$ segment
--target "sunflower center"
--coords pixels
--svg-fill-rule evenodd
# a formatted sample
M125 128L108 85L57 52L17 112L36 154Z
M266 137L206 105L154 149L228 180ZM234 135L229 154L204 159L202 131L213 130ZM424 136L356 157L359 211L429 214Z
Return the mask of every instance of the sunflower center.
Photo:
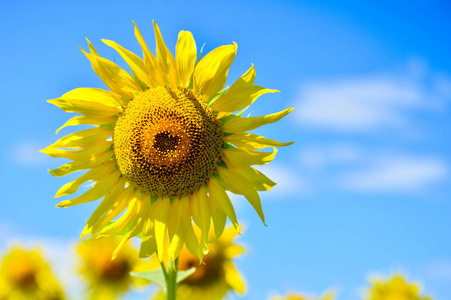
M19 263L11 276L10 276L13 282L18 286L23 289L27 289L32 288L36 285L36 271L31 266L27 266Z
M199 101L189 89L167 87L152 88L138 94L128 105L119 117L114 130L113 138L115 155L121 172L128 179L140 187L143 191L158 197L178 197L191 194L203 184L207 183L221 160L221 151L223 144L221 127L213 111L205 104Z
M101 278L107 281L116 281L121 279L127 276L131 270L131 267L127 260L116 258L115 260L111 260L105 261L100 270L99 269Z
M221 258L216 256L209 253L203 257L203 264L201 264L198 258L191 254L187 257L181 258L179 262L179 270L187 270L193 267L196 268L195 272L181 282L191 285L195 285L200 286L208 285L218 280L223 274L223 262Z
M175 136L168 132L162 132L157 134L156 134L154 138L154 148L158 150L160 152L164 154L165 154L171 151L176 151L181 141L181 139L179 136Z

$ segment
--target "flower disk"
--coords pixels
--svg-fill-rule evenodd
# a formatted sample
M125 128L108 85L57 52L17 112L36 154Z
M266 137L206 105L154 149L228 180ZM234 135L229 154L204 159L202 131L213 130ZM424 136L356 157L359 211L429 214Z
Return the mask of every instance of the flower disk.
M135 97L129 104L117 121L114 131L113 139L115 155L121 172L127 179L133 182L144 191L159 197L163 196L178 197L190 194L199 189L202 184L206 184L216 170L217 164L221 161L222 137L221 127L212 110L205 104L200 102L190 90L182 88L172 88L167 86L148 89Z

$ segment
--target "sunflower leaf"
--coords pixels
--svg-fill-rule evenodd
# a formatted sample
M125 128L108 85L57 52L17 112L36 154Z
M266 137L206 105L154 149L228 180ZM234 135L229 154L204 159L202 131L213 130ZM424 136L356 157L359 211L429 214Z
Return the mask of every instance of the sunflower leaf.
M177 283L182 281L188 277L195 272L196 268L194 267L187 270L179 271L178 270L177 279Z
M141 272L129 272L132 277L149 280L150 282L160 285L166 292L166 282L165 275L162 270L163 269L159 268L151 271Z

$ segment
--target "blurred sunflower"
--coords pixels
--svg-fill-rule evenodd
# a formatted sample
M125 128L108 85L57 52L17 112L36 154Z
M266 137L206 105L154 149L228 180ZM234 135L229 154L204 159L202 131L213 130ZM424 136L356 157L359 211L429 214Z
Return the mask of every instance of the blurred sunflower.
M132 285L137 286L147 283L141 279L134 278L130 276L130 272L140 272L148 270L150 266L148 262L143 261L138 258L138 252L128 242L123 246L121 251L113 261L111 258L114 251L121 241L118 237L112 237L96 240L88 240L80 242L77 247L78 254L81 260L79 272L89 284L90 299L116 299L124 294Z
M38 249L26 250L19 247L15 247L2 257L0 272L0 299L17 300L61 300L65 298L62 288L52 274L50 267L44 260L41 253Z
M73 161L49 172L55 176L64 176L76 171L89 170L78 178L66 184L57 192L56 197L74 194L85 181L96 182L87 192L70 200L61 201L57 206L66 207L104 198L87 222L82 234L97 234L101 237L123 233L123 241L142 233L141 256L148 256L156 251L161 261L164 241L171 243L168 250L171 257L176 259L184 245L200 259L208 250L208 233L212 219L216 237L221 237L228 216L235 227L239 229L234 208L225 190L245 196L264 222L264 217L258 191L269 190L276 184L251 166L267 164L275 157L277 147L289 145L247 132L263 125L276 122L293 110L288 109L270 115L255 117L242 117L242 112L236 114L232 112L244 109L265 93L273 93L278 91L254 85L255 71L253 66L229 88L224 88L229 70L237 51L237 44L220 46L196 61L197 49L192 33L181 30L177 41L175 58L165 45L158 26L154 23L156 39L156 57L150 51L135 24L135 35L143 51L144 60L109 39L102 41L117 51L131 68L132 76L112 62L100 56L88 40L90 53L81 50L91 62L93 69L111 91L94 88L77 88L50 102L65 111L83 114L72 118L61 127L83 124L93 125L94 128L81 130L66 136L41 151L53 157L63 157ZM195 236L192 220L202 233L199 241ZM273 152L255 151L272 146Z
M244 280L234 265L232 259L242 254L245 250L243 247L234 243L237 234L234 228L230 227L225 230L222 236L209 246L209 252L203 258L202 264L199 259L184 248L181 252L179 258L179 270L187 270L195 267L196 271L177 285L177 300L196 300L200 299L217 300L223 299L231 290L239 294L243 294L247 291ZM152 300L162 300L166 299L165 293L161 290ZM214 239L214 233L210 232L210 238ZM153 267L158 268L159 264Z
M375 278L371 280L372 286L369 286L366 292L365 300L432 300L432 298L427 296L421 295L421 286L417 283L409 283L406 279L402 274L397 274L392 276L389 278Z
M333 300L335 297L335 292L333 291L327 291L324 295L318 298L310 297L294 292L289 292L284 296L275 296L270 298L270 300Z

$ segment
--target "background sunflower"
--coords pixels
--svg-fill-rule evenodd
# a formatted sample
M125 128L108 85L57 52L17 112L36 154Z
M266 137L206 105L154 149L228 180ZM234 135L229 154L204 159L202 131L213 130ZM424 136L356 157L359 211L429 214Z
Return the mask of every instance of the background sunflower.
M179 283L177 289L177 299L184 300L194 300L199 299L220 300L231 294L236 294L243 296L246 291L246 286L244 278L237 269L234 263L233 259L240 256L245 252L245 248L235 243L235 239L237 234L233 227L228 227L220 238L215 240L215 235L213 231L210 231L209 237L212 242L209 246L209 252L203 258L202 264L199 259L191 253L185 249L180 253L179 260L179 270L184 271L192 268L196 268L195 272ZM162 300L166 299L166 294L161 290L152 300ZM154 262L158 260L154 255ZM160 264L153 266L158 268Z
M64 293L59 283L54 276L49 265L44 259L39 249L27 249L18 246L11 247L7 253L2 253L0 265L0 299L5 300L29 300L33 299L40 300L61 300L65 299Z

